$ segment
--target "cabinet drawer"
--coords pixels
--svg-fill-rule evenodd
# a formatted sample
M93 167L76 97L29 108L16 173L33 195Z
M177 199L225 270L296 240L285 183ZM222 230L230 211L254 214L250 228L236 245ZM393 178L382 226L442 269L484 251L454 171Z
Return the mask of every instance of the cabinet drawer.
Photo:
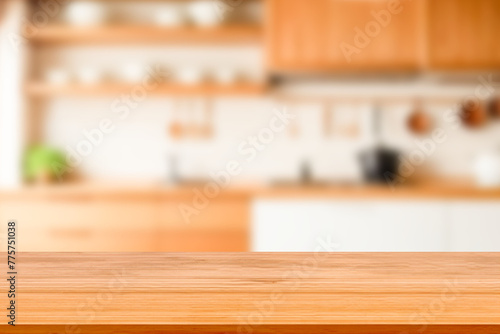
M98 230L94 228L57 228L45 227L38 229L23 228L21 224L18 233L18 247L19 251L30 252L132 252L155 251L155 234L151 231L137 232L139 231L107 230Z
M240 199L216 199L208 202L207 207L194 206L190 198L185 200L175 200L163 201L161 205L161 224L160 229L189 231L196 230L204 231L207 230L236 230L247 229L250 216L249 207L249 201Z
M20 225L30 226L30 228L47 227L59 227L63 228L74 227L78 229L86 228L105 229L115 229L138 230L153 228L158 224L157 207L153 201L108 201L86 200L65 200L61 201L39 200L31 201L13 201L3 202L0 207L0 216L4 219L13 219L19 222Z
M35 200L3 201L0 205L0 217L1 221L14 220L18 222L18 250L23 251L73 251L77 252L94 251L154 251L155 233L158 222L157 206L151 201L133 201L127 202L107 201L67 200L52 201L39 199Z
M249 250L249 223L250 219L249 204L248 199L214 199L205 207L195 207L189 198L185 200L178 199L161 202L160 216L161 222L159 228L157 250L162 251L205 252L237 252Z
M206 230L179 231L173 230L169 231L163 230L158 235L158 242L155 246L156 251L165 252L242 252L249 251L248 233L244 230L237 231L217 230L212 231Z

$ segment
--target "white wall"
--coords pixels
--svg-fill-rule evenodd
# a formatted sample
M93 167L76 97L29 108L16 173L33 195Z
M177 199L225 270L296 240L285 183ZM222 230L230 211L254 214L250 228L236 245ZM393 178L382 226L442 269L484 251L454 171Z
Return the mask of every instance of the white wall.
M173 152L179 156L182 171L189 177L201 177L212 169L218 169L233 156L238 145L249 135L258 133L268 122L274 105L287 108L297 114L297 138L290 135L290 129L281 135L254 161L246 166L240 178L292 178L298 175L300 162L305 159L312 160L314 175L319 178L349 180L358 179L360 175L357 159L359 151L369 146L371 138L370 113L372 106L366 98L376 101L380 98L396 97L398 102L382 105L384 141L389 145L400 149L407 154L420 149L416 140L421 141L426 138L417 138L407 131L406 120L416 97L446 98L446 102L431 102L425 107L435 120L435 126L444 129L447 140L437 146L426 158L425 165L439 174L462 176L471 174L473 160L479 149L484 150L497 149L500 145L500 121L493 121L480 130L472 130L461 126L456 128L443 117L448 110L456 110L456 105L465 97L476 94L479 89L484 94L481 78L490 74L471 75L463 85L426 78L392 80L337 80L322 84L310 83L287 85L278 92L294 97L304 96L311 102L311 97L318 96L318 102L294 103L269 97L219 98L215 103L216 133L209 141L191 140L175 142L166 135L171 118L180 117L174 111L174 100L167 98L149 97L133 111L133 116L116 123L116 129L97 150L84 159L81 169L90 176L103 178L128 176L140 178L161 179L167 175L166 157ZM119 73L129 64L150 65L162 65L174 76L178 68L191 67L213 70L223 66L239 69L256 77L261 76L264 68L262 50L258 45L245 44L233 46L195 46L181 45L140 47L48 47L40 51L38 59L40 69L56 66L72 69L88 66ZM102 117L110 115L110 104L118 95L104 98L63 98L49 102L45 135L48 142L57 146L74 145L82 138L82 129L96 125ZM321 96L333 99L332 136L323 136L322 111L324 106ZM352 120L360 124L360 135L354 138L343 135L337 130L338 124ZM346 97L362 101L358 103L343 102Z
M188 139L175 142L168 134L168 128L172 118L191 117L173 112L174 100L167 98L151 98L140 104L126 120L116 120L116 130L109 135L103 144L84 160L81 170L95 177L111 177L130 176L155 179L164 178L167 173L167 155L174 153L179 157L181 170L188 176L200 178L210 170L217 170L228 161L236 156L239 144L249 136L258 134L260 130L268 124L274 107L286 108L297 115L296 125L288 127L286 131L277 135L275 139L253 162L246 164L241 177L268 179L277 178L285 179L299 176L299 163L305 159L312 161L315 177L329 179L356 179L359 175L357 156L359 151L368 147L372 138L369 125L370 105L364 104L357 105L337 104L335 115L354 114L361 131L358 137L352 139L334 131L330 137L325 137L323 133L322 105L313 103L297 105L270 98L247 97L239 99L220 98L214 103L215 113L215 136L206 140ZM438 104L428 106L435 120L435 126L443 129L447 137L444 143L437 143L434 150L426 156L425 164L439 174L460 176L471 174L473 159L479 151L499 148L500 144L500 122L496 121L479 130L473 130L462 127L454 128L442 118L446 110L454 106ZM70 98L53 101L49 106L45 128L46 137L49 143L63 147L67 145L74 146L83 138L82 131L96 126L103 117L113 116L109 108L112 99L87 99ZM388 145L398 148L407 154L420 149L418 143L426 139L415 137L406 130L406 119L411 109L411 102L386 106L383 115L384 140ZM296 127L297 137L291 135L292 127Z
M22 83L24 64L23 49L18 47L16 43L19 39L20 31L20 19L24 12L24 6L22 1L8 1L8 4L3 4L6 12L2 13L3 18L0 21L0 187L15 187L21 185L21 175L20 162L22 153L23 137L22 124L23 126L23 110Z

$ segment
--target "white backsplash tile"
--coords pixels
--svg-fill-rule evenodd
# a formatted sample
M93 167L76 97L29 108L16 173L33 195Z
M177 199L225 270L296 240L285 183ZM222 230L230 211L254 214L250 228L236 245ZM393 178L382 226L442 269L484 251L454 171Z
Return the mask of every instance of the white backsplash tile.
M334 180L356 180L361 177L357 158L360 151L369 147L373 139L370 120L371 103L333 103L331 109L337 118L333 118L333 132L325 137L323 122L324 104L311 102L303 103L294 103L268 98L250 97L246 98L221 98L214 100L214 128L213 137L206 139L191 139L173 140L168 134L168 127L175 114L173 100L166 98L151 98L142 103L124 120L116 118L109 110L110 100L78 101L74 99L58 100L50 105L46 123L46 137L49 143L62 147L75 145L84 138L82 131L96 126L104 116L114 119L115 130L104 138L103 143L94 149L91 154L84 158L80 168L84 174L95 178L130 177L165 180L169 174L168 158L175 155L182 178L206 178L209 172L221 170L229 160L235 159L242 162L242 174L234 180L258 179L264 181L299 178L302 162L309 161L315 178ZM448 137L445 142L437 145L432 153L426 157L425 165L438 174L457 175L471 174L471 162L479 149L500 146L500 123L494 122L479 130L472 130L461 127L455 128L443 119L443 112L455 104L428 104L427 109L435 121L435 126L443 129ZM381 106L383 142L408 154L419 149L418 143L425 141L425 137L415 137L406 129L406 119L411 109L413 99L407 101ZM239 145L249 137L257 135L261 129L269 125L275 107L286 108L297 115L295 123L276 135L273 141L249 163L238 152ZM360 133L352 138L334 130L338 127L347 124L353 119L359 122Z

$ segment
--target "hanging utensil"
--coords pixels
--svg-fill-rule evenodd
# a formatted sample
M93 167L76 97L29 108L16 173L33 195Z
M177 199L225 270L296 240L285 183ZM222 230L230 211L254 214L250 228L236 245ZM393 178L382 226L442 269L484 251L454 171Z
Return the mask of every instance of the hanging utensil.
M213 117L213 101L209 98L208 97L205 101L205 110L204 108L205 114L205 123L203 127L203 134L205 138L211 138L213 135L214 130Z
M480 101L474 99L470 99L463 102L461 109L460 116L462 120L463 124L471 128L479 128L485 124L487 119L487 115L485 109L483 105Z
M326 101L323 105L323 132L325 137L327 137L331 136L332 132L332 119L331 110L332 106L327 102Z
M297 120L294 121L289 123L288 128L288 133L290 137L295 139L298 138L298 137L300 133Z
M407 120L407 126L409 130L413 133L418 135L422 135L426 134L430 132L432 128L433 121L431 117L424 109L421 101L417 101L415 105Z
M495 118L500 118L500 94L499 96L495 96L492 98L490 100L488 104L488 112L490 117Z
M183 125L180 121L179 114L181 105L179 101L179 100L174 99L173 104L172 116L173 116L171 121L170 123L169 130L170 136L174 139L179 139L183 137L184 133Z

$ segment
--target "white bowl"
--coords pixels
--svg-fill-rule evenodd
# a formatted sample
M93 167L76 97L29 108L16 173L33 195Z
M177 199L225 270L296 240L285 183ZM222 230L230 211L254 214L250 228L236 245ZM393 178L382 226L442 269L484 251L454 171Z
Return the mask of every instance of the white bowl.
M203 82L205 77L203 71L197 68L193 67L185 67L187 68L182 68L176 71L176 79L179 83L189 85L194 85L199 84Z
M235 70L231 68L221 68L213 72L213 76L216 82L223 85L228 85L233 84L237 82L239 78L239 73Z
M183 9L184 8L177 4L165 4L154 13L153 19L156 25L160 26L171 27L177 27L182 26L185 22L185 18Z
M500 151L495 151L493 152L485 152L477 156L474 165L474 172L477 184L481 187L500 187Z
M102 4L92 1L85 1L81 0L79 1L75 1L70 3L66 6L63 14L65 19L68 23L72 25L83 26L90 26L103 24L105 22L107 15L106 11Z
M139 63L130 63L123 65L120 71L120 78L124 81L132 84L141 83L145 79L149 77L146 66Z
M90 67L79 67L75 72L75 76L78 82L85 85L96 84L102 81L102 76L103 78L101 71L96 68Z
M223 19L217 8L217 2L208 0L198 0L200 1L195 1L189 4L187 7L188 14L192 22L196 25L204 27L208 27L215 26L221 23Z
M61 85L69 83L70 79L70 74L67 70L59 68L53 68L48 70L44 73L44 77L46 81L52 84L59 85Z

